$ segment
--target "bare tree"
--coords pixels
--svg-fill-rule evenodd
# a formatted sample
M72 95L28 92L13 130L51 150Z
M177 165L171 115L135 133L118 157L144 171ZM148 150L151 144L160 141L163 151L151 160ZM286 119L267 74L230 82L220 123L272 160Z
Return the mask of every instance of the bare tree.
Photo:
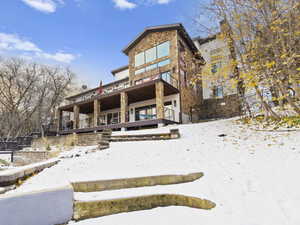
M69 69L58 67L53 67L27 62L21 59L13 58L8 59L0 59L0 113L1 117L0 122L0 128L1 130L0 137L4 137L7 139L13 138L17 136L26 134L38 128L42 132L44 131L43 126L46 123L53 121L55 107L57 107L67 93L68 87L74 75Z

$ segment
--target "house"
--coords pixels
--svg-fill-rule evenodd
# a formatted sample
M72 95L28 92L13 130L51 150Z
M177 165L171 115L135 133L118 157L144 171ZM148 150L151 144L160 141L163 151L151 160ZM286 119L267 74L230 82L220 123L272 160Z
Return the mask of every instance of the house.
M121 130L163 126L169 124L186 123L191 121L196 107L199 108L203 103L203 94L201 81L191 87L190 82L193 75L200 74L202 68L205 63L196 45L198 41L193 41L188 34L182 24L167 25L148 27L123 49L123 53L128 56L128 65L115 69L111 72L115 79L115 81L78 94L67 98L68 104L62 106L57 110L58 134L64 134L76 132L87 132L100 131L107 128L117 130Z
M233 85L230 78L234 76L238 76L238 72L236 67L229 65L236 56L233 48L230 47L227 42L221 36L226 26L224 22L220 22L221 32L205 38L193 38L194 42L206 63L205 67L209 68L203 68L202 73L202 83L203 97L199 115L200 119L223 118L233 117L241 114L241 99L240 101L241 88L237 85ZM228 78L225 78L224 73L228 74ZM209 77L204 75L209 71Z

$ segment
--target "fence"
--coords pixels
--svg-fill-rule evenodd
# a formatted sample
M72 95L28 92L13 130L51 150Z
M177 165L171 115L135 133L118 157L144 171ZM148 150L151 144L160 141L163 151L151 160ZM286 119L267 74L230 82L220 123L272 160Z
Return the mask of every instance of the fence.
M23 137L18 137L14 139L6 141L0 141L0 151L16 151L21 150L25 147L30 147L32 143L33 137L31 136L25 136ZM2 137L1 140L4 140Z

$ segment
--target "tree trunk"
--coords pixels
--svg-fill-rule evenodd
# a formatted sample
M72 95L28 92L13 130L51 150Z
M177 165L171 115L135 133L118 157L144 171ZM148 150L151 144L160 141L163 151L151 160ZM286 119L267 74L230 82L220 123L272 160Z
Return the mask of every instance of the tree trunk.
M267 118L269 115L269 114L277 120L280 120L280 118L272 109L264 100L262 95L260 91L257 86L255 88L257 96L258 96L265 111L266 115Z
M279 89L281 93L286 99L288 103L299 116L300 114L300 109L295 103L292 98L293 97L290 97L288 93L286 88L284 86L283 81L281 81L281 84L278 84Z

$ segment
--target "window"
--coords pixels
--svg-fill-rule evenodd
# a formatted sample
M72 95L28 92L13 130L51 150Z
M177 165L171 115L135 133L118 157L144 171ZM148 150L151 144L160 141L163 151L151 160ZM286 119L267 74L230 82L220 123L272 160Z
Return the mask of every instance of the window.
M149 71L157 68L157 64L153 64L151 65L146 67L146 71Z
M218 72L218 69L221 68L221 62L217 62L217 63L212 64L211 68L211 72L214 73Z
M145 56L144 52L142 52L138 54L135 56L135 64L136 68L137 66L141 66L141 65L145 64Z
M165 42L157 46L157 57L160 58L167 56L169 56L170 52L170 42L168 41L166 42Z
M135 109L135 120L138 121L143 120L156 119L156 105L149 105L151 106L147 106L138 108Z
M223 87L219 85L219 86L214 87L213 92L214 96L218 98L222 98L223 96Z
M170 64L170 59L169 59L162 61L158 63L158 67L162 67L166 65Z
M156 47L152 47L154 48L148 49L145 53L146 63L148 63L152 61L156 60L157 56L156 51Z

